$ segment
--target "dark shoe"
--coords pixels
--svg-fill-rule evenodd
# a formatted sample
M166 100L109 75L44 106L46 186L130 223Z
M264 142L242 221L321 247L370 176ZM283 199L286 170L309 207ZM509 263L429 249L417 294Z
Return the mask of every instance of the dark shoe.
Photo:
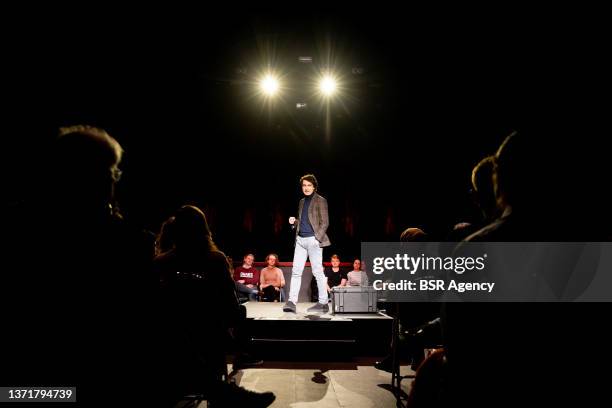
M250 368L262 365L263 364L263 360L257 358L251 355L245 353L236 357L233 363L233 369L236 370L244 368Z
M310 313L320 313L324 314L329 312L329 308L328 304L324 304L318 303L317 304L307 309L307 312Z
M381 361L375 363L374 366L375 368L386 372L391 373L393 372L392 362L392 358L390 355L386 357Z
M275 395L271 392L267 392L261 393L250 391L235 384L223 384L217 394L209 400L209 406L214 407L246 407L263 408L267 407L273 403L275 399Z
M292 301L287 301L283 308L284 313L285 312L289 312L296 313L296 307L295 303L291 302Z

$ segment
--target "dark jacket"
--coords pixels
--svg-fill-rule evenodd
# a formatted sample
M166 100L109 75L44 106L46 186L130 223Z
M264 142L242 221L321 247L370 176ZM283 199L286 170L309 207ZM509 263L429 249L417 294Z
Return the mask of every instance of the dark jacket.
M327 200L315 192L313 194L312 201L308 209L308 218L320 247L330 246L331 244L326 232L329 225L329 220ZM304 204L305 198L302 198L299 203L298 213L301 217L302 209ZM300 227L299 217L296 221L296 238L299 233Z

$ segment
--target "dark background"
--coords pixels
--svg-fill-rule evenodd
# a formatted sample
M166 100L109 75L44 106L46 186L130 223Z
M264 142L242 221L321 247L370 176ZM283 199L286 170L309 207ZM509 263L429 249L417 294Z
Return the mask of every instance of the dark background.
M259 261L269 252L278 252L284 262L292 257L293 241L286 219L295 214L301 194L298 181L304 173L315 173L332 212L329 234L333 244L325 256L337 251L344 260L359 253L360 241L396 240L404 228L417 225L442 240L455 222L473 221L478 214L468 198L471 168L484 156L492 153L512 130L566 123L582 130L558 136L578 148L567 164L577 168L576 179L567 181L569 191L577 183L592 182L593 196L585 197L597 214L604 208L608 170L604 146L607 135L607 29L594 18L570 13L559 16L551 10L541 14L511 10L467 19L451 12L352 8L314 11L305 6L292 12L250 11L237 6L231 10L143 9L131 11L101 7L57 15L43 9L4 12L2 18L3 180L8 202L33 196L46 147L61 126L82 123L103 127L124 146L123 177L118 191L122 210L129 220L153 231L183 203L194 203L205 210L220 248L237 260L246 251L254 251ZM314 68L332 64L342 78L340 98L331 104L328 115L322 102L309 96L308 72L296 61L299 55L312 55ZM254 73L268 62L285 76L285 99L269 106L252 93ZM296 111L295 102L308 99L308 110ZM599 165L585 174L578 171L594 163ZM363 75L352 75L352 67L363 67Z

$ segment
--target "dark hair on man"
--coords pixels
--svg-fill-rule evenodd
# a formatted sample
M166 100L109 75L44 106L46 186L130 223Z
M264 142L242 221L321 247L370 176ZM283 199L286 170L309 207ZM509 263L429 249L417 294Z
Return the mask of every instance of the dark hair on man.
M247 258L248 256L252 256L254 259L255 257L253 253L248 253L244 255L243 260Z
M300 186L301 186L304 180L305 180L312 183L316 191L318 188L318 183L316 177L312 174L306 174L300 178Z
M334 254L329 258L333 260L333 259L337 259L340 260L339 256L337 254Z

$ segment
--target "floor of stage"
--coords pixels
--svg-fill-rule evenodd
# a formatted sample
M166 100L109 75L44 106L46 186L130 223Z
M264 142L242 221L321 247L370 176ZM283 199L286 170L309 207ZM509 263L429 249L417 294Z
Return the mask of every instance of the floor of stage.
M326 314L310 314L305 310L316 304L309 302L297 303L297 313L285 312L282 309L285 302L245 302L245 306L247 310L247 318L259 320L312 320L314 316L320 318L317 320L342 321L360 319L369 319L392 320L392 318L382 312L374 313L358 313L352 314L344 313L335 315L330 312ZM331 303L329 305L331 311Z
M266 391L273 391L277 398L271 407L287 407L298 408L315 407L319 408L336 407L396 407L395 397L390 388L391 374L375 369L368 361L354 364L341 364L327 363L304 365L289 364L284 368L268 368L246 369L235 377L238 384L248 389L261 392ZM404 393L408 393L412 379L407 379L402 382L402 389ZM402 367L402 375L413 374L409 367Z
M396 407L395 397L390 387L391 379L391 374L376 369L372 366L373 361L362 360L350 363L318 362L282 362L266 361L262 367L242 370L230 374L237 384L250 390L260 392L271 391L275 393L276 399L270 408L304 408L373 407ZM402 391L406 396L409 391L412 379L408 378L402 381ZM415 374L408 366L401 366L401 375ZM206 402L200 404L198 408L206 408ZM228 370L232 369L230 364Z

